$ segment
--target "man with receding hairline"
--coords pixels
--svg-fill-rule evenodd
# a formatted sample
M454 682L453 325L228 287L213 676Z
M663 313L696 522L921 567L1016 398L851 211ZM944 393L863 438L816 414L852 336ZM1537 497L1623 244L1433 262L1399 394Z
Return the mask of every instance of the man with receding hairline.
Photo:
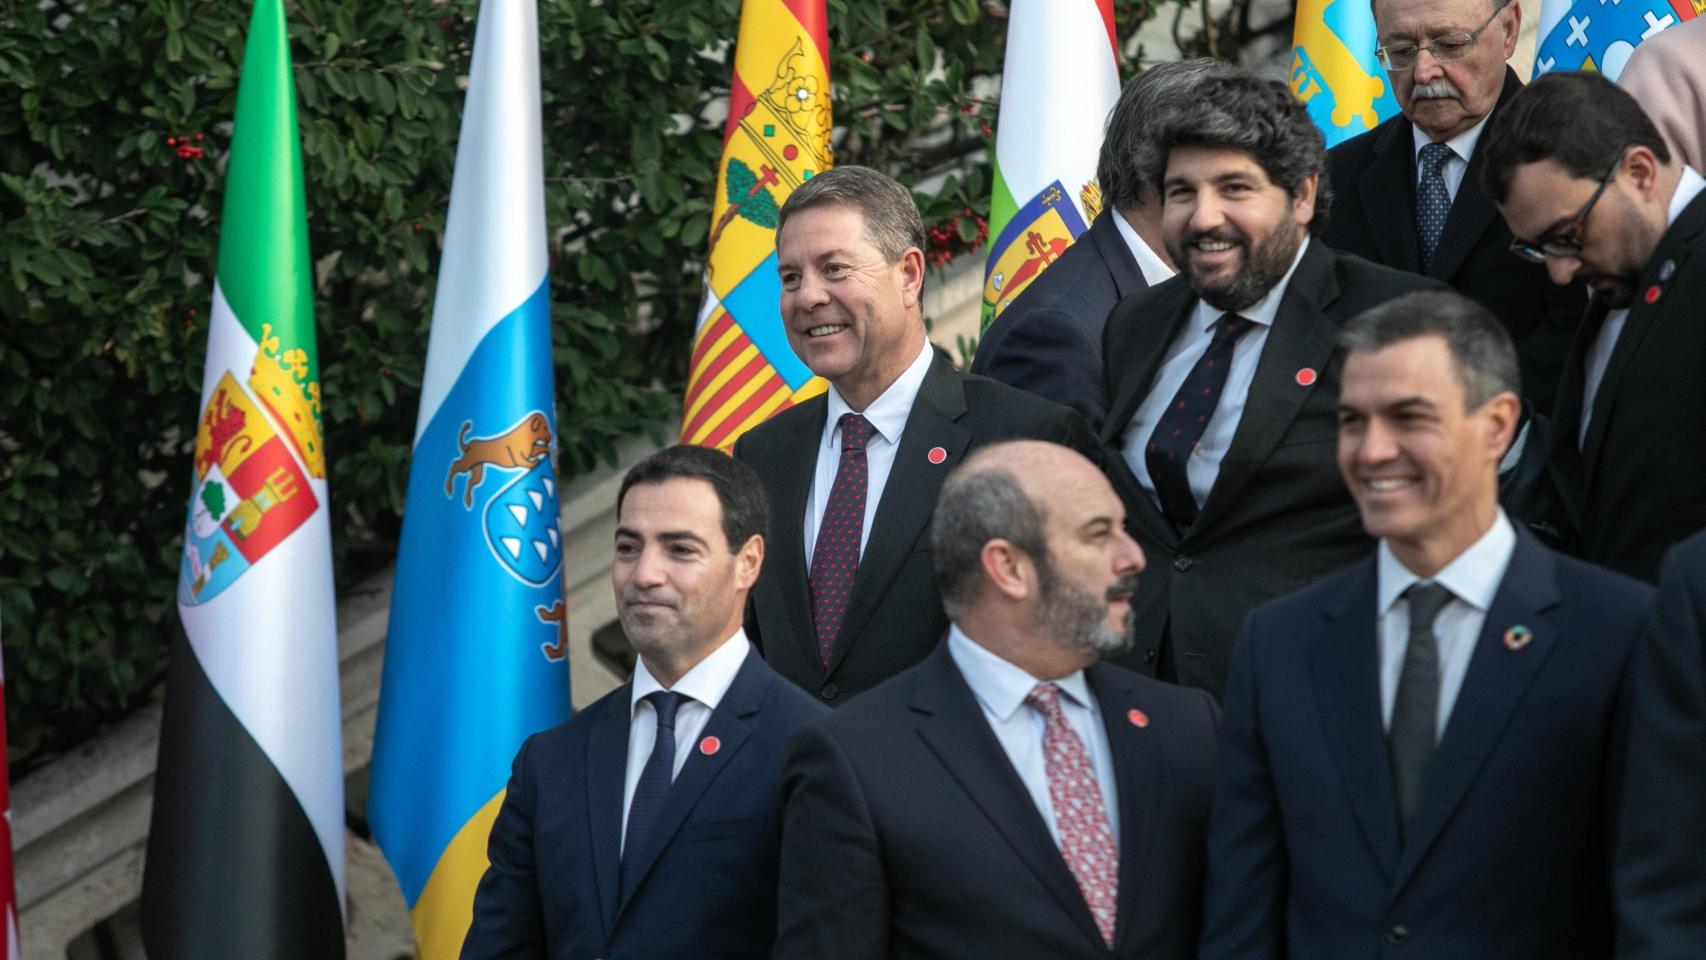
M943 485L932 531L936 575L954 627L927 659L795 734L784 761L785 817L777 957L787 960L981 960L1004 958L1187 960L1192 957L1200 910L1203 832L1213 772L1217 710L1209 697L1098 662L1103 653L1123 645L1130 597L1143 563L1142 550L1123 532L1121 502L1093 463L1062 446L1022 441L992 445L970 456Z

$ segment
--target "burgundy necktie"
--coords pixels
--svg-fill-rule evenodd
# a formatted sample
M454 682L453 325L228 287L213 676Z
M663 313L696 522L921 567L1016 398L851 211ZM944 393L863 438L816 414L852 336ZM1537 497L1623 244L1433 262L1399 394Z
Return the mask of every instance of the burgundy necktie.
M873 425L861 415L849 413L840 418L841 453L837 471L815 542L809 579L813 621L820 660L826 668L831 659L837 634L843 621L857 570L867 498L868 476L866 445L875 432Z
M1175 396L1158 420L1145 451L1145 460L1162 512L1177 533L1182 535L1196 519L1199 509L1190 487L1187 469L1191 457L1214 413L1226 383L1236 341L1255 324L1235 314L1225 314L1218 321L1210 344L1187 375Z
M1050 797L1061 852L1106 943L1112 947L1117 910L1119 854L1104 799L1085 746L1065 717L1059 701L1060 689L1050 682L1036 685L1024 701L1044 716L1043 750Z

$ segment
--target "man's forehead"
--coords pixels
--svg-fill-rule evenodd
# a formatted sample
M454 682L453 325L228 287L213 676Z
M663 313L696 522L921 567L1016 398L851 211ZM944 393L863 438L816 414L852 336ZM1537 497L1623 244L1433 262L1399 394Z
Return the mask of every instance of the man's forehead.
M1417 36L1456 31L1470 32L1493 13L1493 6L1490 0L1383 0L1375 6L1376 27L1382 38L1391 35Z

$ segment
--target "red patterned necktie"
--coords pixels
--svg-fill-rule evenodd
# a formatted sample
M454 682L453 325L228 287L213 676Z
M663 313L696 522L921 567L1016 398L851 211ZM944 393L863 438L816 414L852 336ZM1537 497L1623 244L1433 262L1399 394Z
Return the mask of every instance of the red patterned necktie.
M1107 945L1113 946L1118 892L1118 849L1099 785L1085 746L1066 719L1059 702L1060 689L1052 683L1040 683L1031 692L1024 701L1046 718L1043 740L1045 767L1061 852Z
M859 561L868 485L866 445L876 431L873 425L859 414L847 413L840 418L841 453L837 471L816 537L809 580L815 634L821 663L827 667L831 659L837 634L844 619Z

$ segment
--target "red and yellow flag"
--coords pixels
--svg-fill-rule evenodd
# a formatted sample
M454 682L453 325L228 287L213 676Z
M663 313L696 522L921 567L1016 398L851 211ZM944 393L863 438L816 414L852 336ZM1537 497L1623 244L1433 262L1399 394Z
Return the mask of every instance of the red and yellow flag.
M774 236L777 212L795 187L832 165L830 134L832 128L825 0L745 0L741 15L722 156L719 165L705 279L705 298L695 335L682 420L681 441L726 449L746 430L786 407L822 392L826 386L792 353L779 314L780 282L777 274Z

